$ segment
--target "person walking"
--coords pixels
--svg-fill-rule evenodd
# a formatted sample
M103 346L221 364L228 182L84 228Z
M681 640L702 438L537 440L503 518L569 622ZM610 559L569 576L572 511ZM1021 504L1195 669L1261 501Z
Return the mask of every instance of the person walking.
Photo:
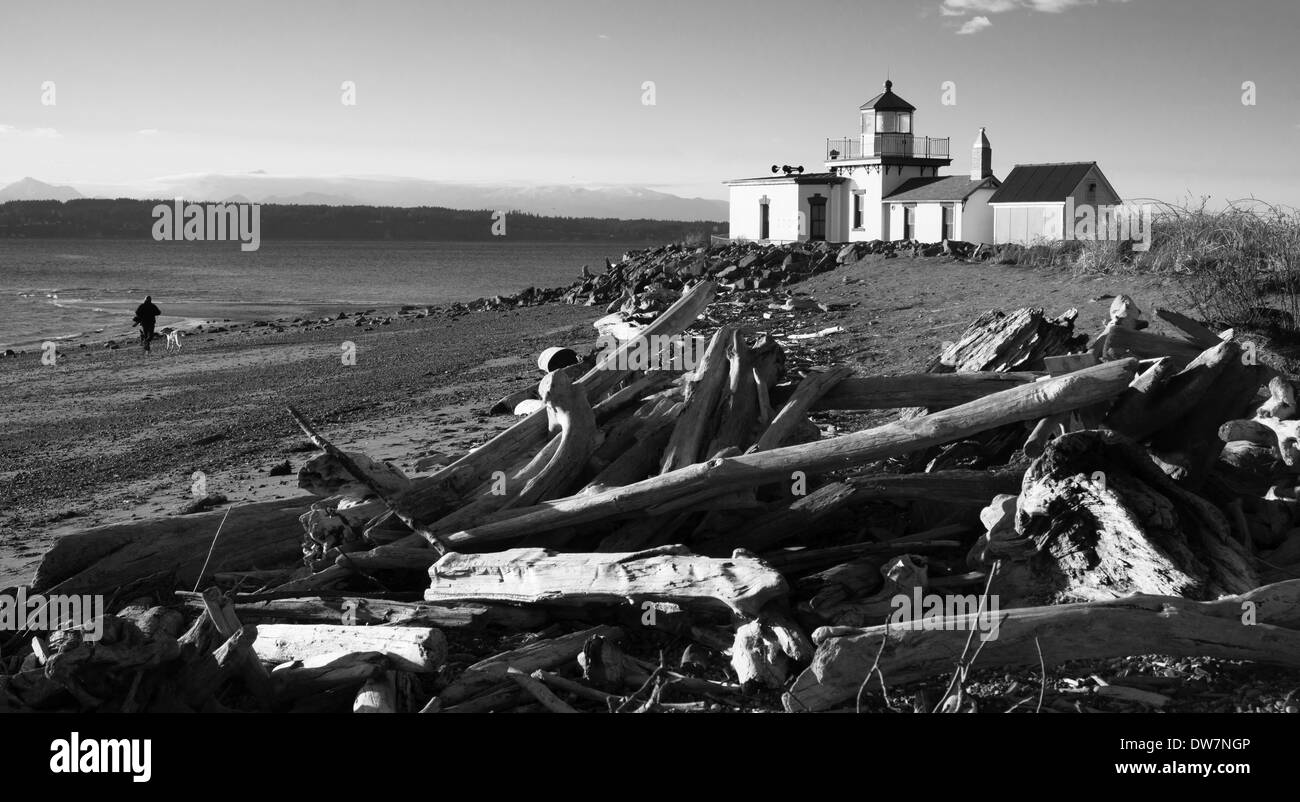
M141 340L144 351L150 352L156 320L161 314L159 308L152 303L151 296L146 296L144 302L136 308L134 322L141 327Z

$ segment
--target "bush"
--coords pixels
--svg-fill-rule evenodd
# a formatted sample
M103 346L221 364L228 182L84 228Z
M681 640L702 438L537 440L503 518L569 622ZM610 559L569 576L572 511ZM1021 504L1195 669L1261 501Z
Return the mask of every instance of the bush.
M1220 325L1253 329L1290 337L1300 333L1294 322L1300 315L1300 212L1252 201L1234 203L1221 212L1206 212L1204 204L1193 210L1171 207L1154 228L1151 248L1136 259L1146 271L1172 275L1181 289L1187 304L1204 318Z

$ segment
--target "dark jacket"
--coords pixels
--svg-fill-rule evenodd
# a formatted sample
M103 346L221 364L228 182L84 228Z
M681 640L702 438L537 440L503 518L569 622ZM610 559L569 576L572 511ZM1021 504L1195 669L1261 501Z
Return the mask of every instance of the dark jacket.
M135 316L138 322L152 324L161 313L158 307L151 302L146 302L139 305L135 311Z

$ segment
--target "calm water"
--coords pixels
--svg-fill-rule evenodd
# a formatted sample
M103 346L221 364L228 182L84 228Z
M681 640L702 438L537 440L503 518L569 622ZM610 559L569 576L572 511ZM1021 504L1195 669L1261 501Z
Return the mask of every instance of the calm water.
M435 305L517 292L529 286L548 287L568 285L580 276L584 263L599 273L607 257L616 263L624 251L656 243L543 243L502 240L472 243L422 242L263 242L257 252L241 252L237 243L68 240L0 240L0 348L30 348L44 340L100 333L99 339L130 332L132 312L148 293L163 312L159 328L198 318L243 320L282 317L362 306Z

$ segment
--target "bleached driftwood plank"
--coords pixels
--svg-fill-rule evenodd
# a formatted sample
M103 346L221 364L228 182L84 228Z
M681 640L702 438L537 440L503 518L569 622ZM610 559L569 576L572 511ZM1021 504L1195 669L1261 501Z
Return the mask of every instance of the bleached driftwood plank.
M529 548L482 554L448 553L429 569L431 584L424 597L431 602L490 600L529 604L623 603L630 600L668 601L685 605L723 607L752 617L768 601L789 591L782 576L761 561L750 557L716 558L693 555L683 546L675 545L628 553L559 553L543 549Z

